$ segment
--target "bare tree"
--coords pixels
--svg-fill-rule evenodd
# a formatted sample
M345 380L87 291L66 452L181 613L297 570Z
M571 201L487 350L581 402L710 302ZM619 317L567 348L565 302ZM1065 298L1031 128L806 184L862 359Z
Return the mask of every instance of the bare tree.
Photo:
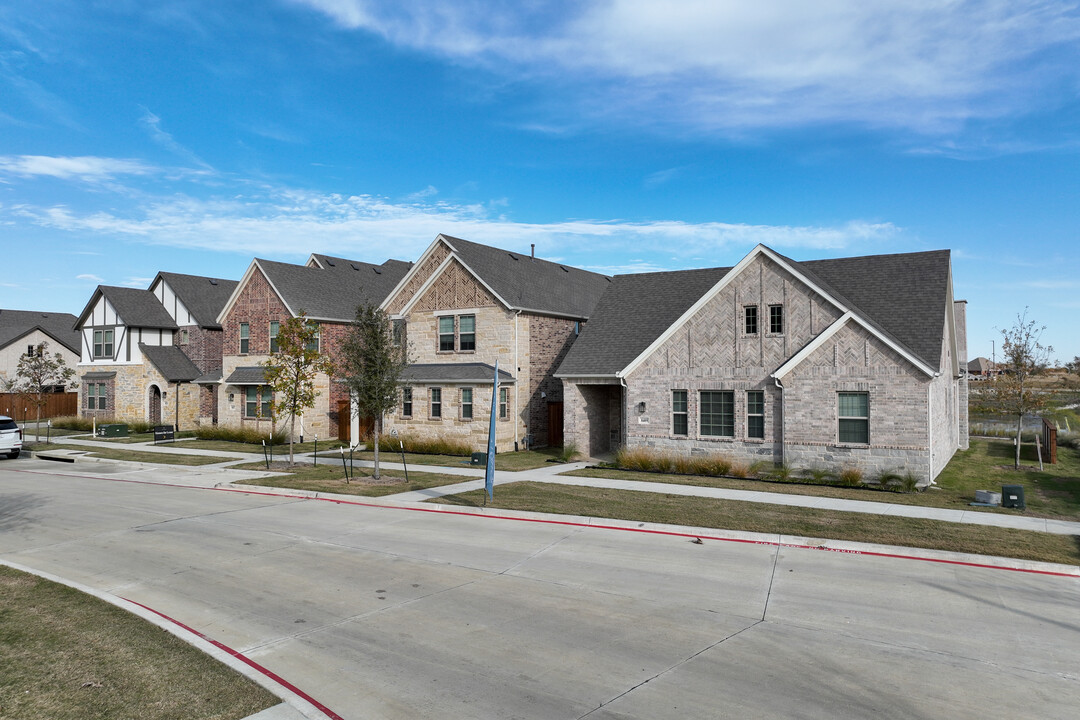
M48 401L47 395L57 386L67 388L76 370L67 366L63 357L59 352L50 356L48 349L48 342L44 341L34 347L33 352L22 355L18 361L14 378L6 383L8 391L23 397L36 408L36 424L35 435L39 437L40 413Z
M1027 309L1017 316L1016 323L1011 327L1002 331L1002 352L1004 357L998 367L1004 372L989 389L989 397L993 407L1004 414L1017 418L1014 468L1019 470L1022 423L1024 415L1036 412L1048 405L1049 395L1032 387L1031 378L1045 371L1054 348L1039 343L1046 326L1038 326L1035 321L1027 318Z
M318 373L333 374L333 365L329 357L318 350L319 330L318 325L307 320L305 312L300 310L300 314L281 323L277 339L278 349L264 364L266 380L273 392L271 407L273 415L286 414L290 419L289 448L289 465L294 464L294 439L296 418L306 410L312 408L319 394L314 385L314 379Z
M409 361L403 341L395 345L390 321L386 313L373 304L366 304L357 307L356 317L343 340L339 357L342 374L356 402L358 413L364 413L374 417L374 478L379 480L379 442L383 416L397 407L400 378Z

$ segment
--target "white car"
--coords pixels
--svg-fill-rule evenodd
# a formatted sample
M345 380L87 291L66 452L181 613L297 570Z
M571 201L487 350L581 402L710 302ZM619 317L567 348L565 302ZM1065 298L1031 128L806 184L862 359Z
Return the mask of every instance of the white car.
M12 418L5 416L0 416L0 453L7 453L8 457L13 459L18 457L22 448L23 440L22 431L17 424Z

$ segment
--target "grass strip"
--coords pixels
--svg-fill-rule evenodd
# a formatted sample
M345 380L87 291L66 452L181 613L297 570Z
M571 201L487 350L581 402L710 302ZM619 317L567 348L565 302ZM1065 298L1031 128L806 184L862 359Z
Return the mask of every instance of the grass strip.
M113 448L88 447L71 444L52 444L38 443L27 447L27 451L41 452L51 450L84 450L86 456L112 460L117 460L156 464L195 466L205 465L229 461L234 458L134 450L119 447Z
M922 519L792 507L759 503L531 482L522 482L498 487L489 506L503 509L577 515L626 520L853 541L991 555L1076 565L1080 563L1080 537ZM475 491L434 499L429 502L478 507L484 503L484 491Z
M540 450L497 453L495 459L495 469L502 471L519 471L546 467L556 460L560 449L545 448ZM406 465L437 465L453 467L461 467L470 466L470 457L451 455L442 455L411 453L405 452ZM401 463L401 454L380 450L380 460ZM365 451L354 454L357 459L373 460L374 453ZM320 450L320 459L323 454Z
M373 469L364 467L354 467L355 475L347 484L339 457L336 463L330 458L316 466L299 466L295 469L268 477L242 481L246 485L305 490L314 492L375 497L469 481L469 477L457 475L409 471L407 483L403 472L394 470L381 470L382 482L375 484L372 477ZM233 467L237 469L265 470L264 463L249 463Z
M171 634L115 606L62 585L0 566L0 596L4 597L0 618L0 717L27 720L83 720L87 718L138 718L142 720L239 720L280 702L274 695Z

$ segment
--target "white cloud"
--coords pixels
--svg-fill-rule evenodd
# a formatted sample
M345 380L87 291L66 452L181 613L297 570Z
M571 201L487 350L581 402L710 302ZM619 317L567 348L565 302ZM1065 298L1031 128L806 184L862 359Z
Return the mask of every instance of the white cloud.
M209 165L202 160L193 152L176 141L174 137L163 129L161 118L145 107L141 107L143 114L140 121L152 140L173 153L188 160L204 169L210 169Z
M395 44L547 83L578 94L567 118L586 110L594 119L618 116L730 132L759 127L795 127L818 123L847 123L935 132L952 129L970 119L1019 115L1055 102L1057 88L1074 84L1080 75L1080 16L1074 3L1051 0L998 0L941 2L937 0L782 0L754 3L737 0L614 0L583 2L553 0L525 3L448 3L443 0L292 0L323 12L340 26L372 32ZM530 118L531 123L546 127L563 124Z
M126 287L139 288L147 288L153 279L152 277L130 277L121 284Z
M62 157L31 155L0 156L0 173L22 177L45 176L63 179L107 180L119 175L146 175L156 172L155 168L138 160L88 156L74 157Z
M99 284L104 283L104 279L96 275L92 274L78 274L75 279L87 281Z
M590 256L621 257L631 247L637 253L661 253L664 259L615 264L640 269L686 266L692 259L713 257L731 248L741 252L760 242L778 248L838 249L880 243L896 236L900 230L890 223L854 221L832 226L758 225L741 223L664 221L638 222L582 219L543 223L515 222L504 217L500 206L456 204L444 201L393 203L381 197L326 194L290 188L269 188L220 198L164 197L145 202L126 214L113 211L78 212L67 206L38 207L24 204L11 211L20 221L77 234L125 237L142 243L274 257L320 252L372 259L388 256L409 259L416 257L439 232L524 252L534 242L542 256L569 255L568 263L585 264Z

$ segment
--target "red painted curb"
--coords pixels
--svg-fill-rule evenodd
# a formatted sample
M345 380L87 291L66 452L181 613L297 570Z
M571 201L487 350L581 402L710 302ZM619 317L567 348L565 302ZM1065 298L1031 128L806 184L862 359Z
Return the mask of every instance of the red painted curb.
M193 634L223 651L279 684L311 704L332 720L345 720L341 716L331 710L294 685L278 675L235 650L189 626L155 609L128 598L123 599L156 615Z

